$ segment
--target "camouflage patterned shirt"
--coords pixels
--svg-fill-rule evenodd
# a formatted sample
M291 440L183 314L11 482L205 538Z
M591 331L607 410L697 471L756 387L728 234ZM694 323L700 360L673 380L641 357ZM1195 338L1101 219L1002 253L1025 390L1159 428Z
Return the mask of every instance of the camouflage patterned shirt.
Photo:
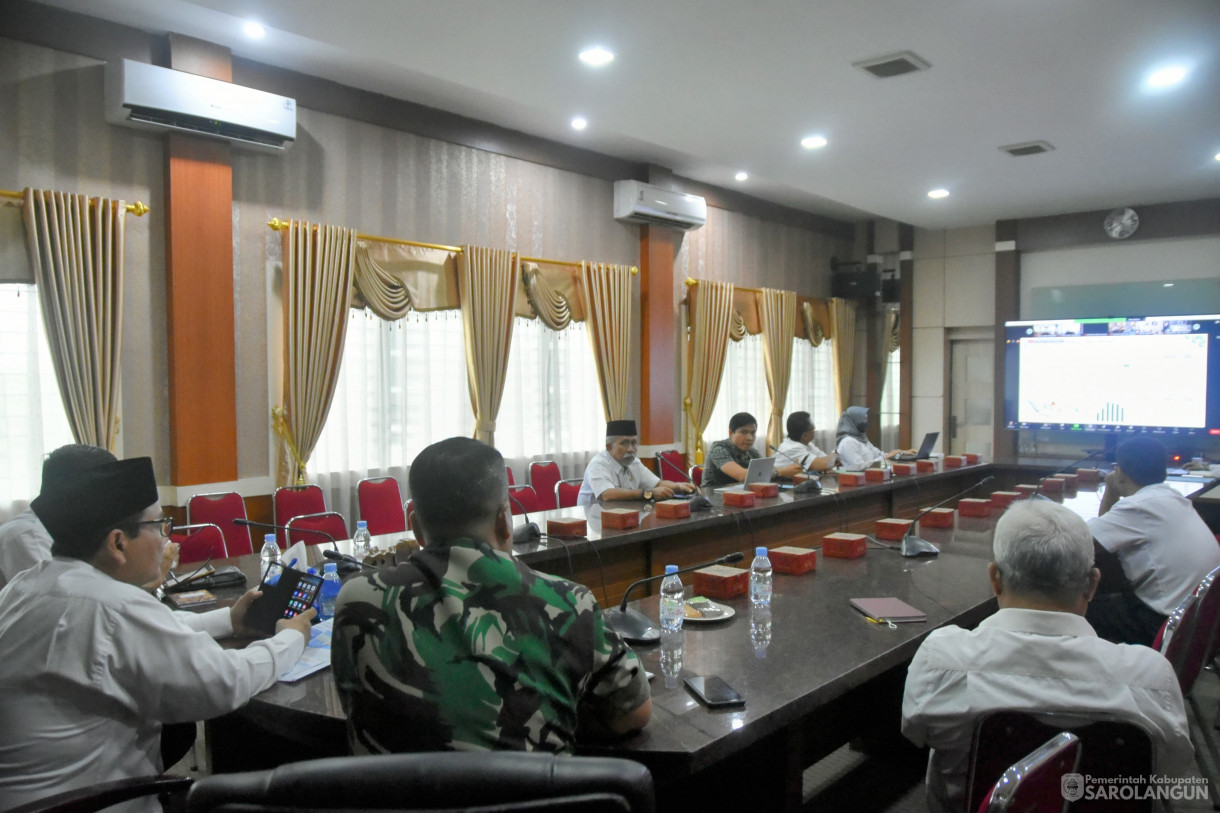
M397 567L349 579L338 598L332 641L332 666L354 753L496 749L573 752L578 722L591 719L607 720L634 710L650 696L646 676L636 656L606 623L590 590L581 585L539 572L482 542L463 539L428 546Z

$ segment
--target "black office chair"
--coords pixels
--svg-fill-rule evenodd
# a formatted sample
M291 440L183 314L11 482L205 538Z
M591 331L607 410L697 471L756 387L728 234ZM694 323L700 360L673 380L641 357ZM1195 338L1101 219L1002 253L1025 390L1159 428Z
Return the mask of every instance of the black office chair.
M653 813L654 797L651 774L643 765L626 759L594 757L570 757L538 752L447 752L331 758L288 764L269 771L215 775L197 781L187 798L187 813L227 813L263 811L439 811L577 811L581 813Z
M10 809L8 813L90 813L103 810L117 804L150 796L182 796L194 780L190 777L159 775L110 781L91 786L67 791Z

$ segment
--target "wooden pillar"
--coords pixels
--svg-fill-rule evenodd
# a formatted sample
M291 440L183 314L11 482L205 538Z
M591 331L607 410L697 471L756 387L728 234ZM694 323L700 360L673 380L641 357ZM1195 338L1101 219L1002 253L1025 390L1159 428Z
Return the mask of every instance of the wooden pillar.
M191 135L166 135L165 207L166 211L166 286L171 484L178 485L233 481L237 476L232 200L232 164L229 143ZM231 82L231 54L227 48L171 33L168 37L167 67Z
M1005 429L1005 378L1006 348L1005 321L1019 320L1020 287L1020 262L1017 239L1017 220L996 222L996 240L995 263L996 276L995 295L995 326L993 420L993 457L998 460L1003 457L1016 455L1018 451L1018 432Z
M682 283L675 278L674 264L680 233L664 227L641 226L641 408L640 421L641 443L645 445L673 444L678 438L673 419L679 408L681 396L678 369L677 288Z

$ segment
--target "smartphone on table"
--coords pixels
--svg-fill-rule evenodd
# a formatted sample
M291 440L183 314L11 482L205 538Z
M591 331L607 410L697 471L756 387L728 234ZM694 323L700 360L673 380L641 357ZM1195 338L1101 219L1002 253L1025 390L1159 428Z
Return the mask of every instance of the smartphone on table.
M686 687L702 702L710 708L745 706L745 698L722 679L716 676L694 676L683 679Z

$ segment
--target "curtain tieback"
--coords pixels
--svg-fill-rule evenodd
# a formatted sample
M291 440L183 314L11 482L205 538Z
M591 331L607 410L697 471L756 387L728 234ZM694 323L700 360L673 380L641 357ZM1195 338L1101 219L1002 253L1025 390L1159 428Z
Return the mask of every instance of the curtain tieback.
M305 485L306 464L300 455L290 426L288 422L287 412L284 407L280 406L272 408L272 425L274 430L285 443L298 468L297 485Z
M479 419L475 420L475 428L476 432L487 432L494 433L496 429L496 422Z

